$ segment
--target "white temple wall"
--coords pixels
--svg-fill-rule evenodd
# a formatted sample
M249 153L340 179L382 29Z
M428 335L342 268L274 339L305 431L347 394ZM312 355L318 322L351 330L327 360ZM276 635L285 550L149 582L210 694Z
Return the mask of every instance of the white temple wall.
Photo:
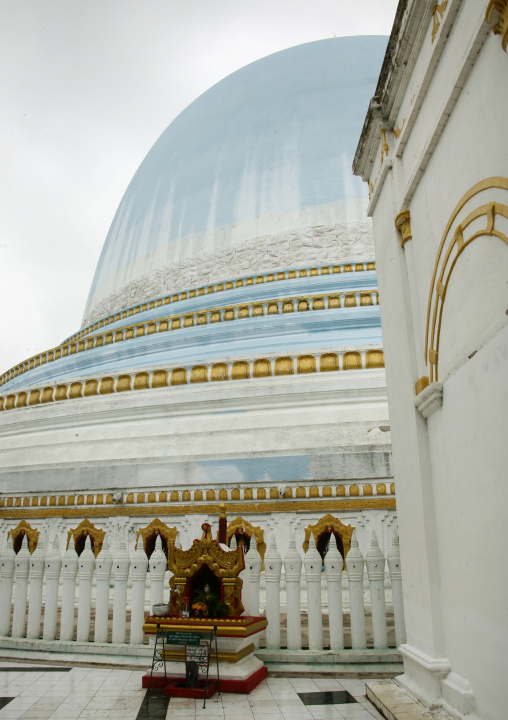
M386 131L387 151L383 153L380 130L370 136L372 157L385 158L379 171L379 160L363 177L374 185L371 199L392 434L394 474L397 486L407 639L404 647L405 673L400 682L428 704L443 702L456 713L491 720L505 713L508 627L503 605L508 592L508 576L503 571L508 540L506 516L508 451L505 439L507 397L508 318L506 312L506 279L508 275L508 150L504 138L508 106L506 54L492 29L498 15L494 12L490 26L485 20L486 3L450 2L437 19L437 40L431 41L432 17L414 2L407 17L419 18L423 46L403 83L407 83L398 114L393 110L390 121L401 133ZM398 231L394 225L395 217L408 210L407 224L399 216ZM389 113L393 96L389 96L381 112ZM400 33L417 32L408 22ZM426 355L426 345L438 353ZM401 87L397 80L390 93ZM449 264L443 259L450 248ZM433 327L434 308L439 310Z

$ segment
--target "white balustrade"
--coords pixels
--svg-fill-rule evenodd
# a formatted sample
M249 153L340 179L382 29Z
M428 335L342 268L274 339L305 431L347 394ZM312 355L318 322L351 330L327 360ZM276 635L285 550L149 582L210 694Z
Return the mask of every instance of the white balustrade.
M9 633L11 619L12 593L13 589L14 576L16 556L14 551L12 542L7 541L6 545L3 551L0 564L0 636L7 636Z
M45 546L43 533L41 531L38 541L37 546L30 558L28 615L26 637L32 639L38 639L40 634L42 607L43 580L45 569Z
M75 549L74 537L71 534L68 547L63 557L62 564L62 600L61 613L60 636L60 641L72 641L74 632L75 600L76 588L76 580L78 569L78 556Z
M143 630L144 616L145 587L148 563L148 559L144 550L142 539L140 538L135 552L132 557L131 564L132 591L130 641L131 644L143 644L144 634Z
M371 537L371 545L365 557L370 588L373 635L374 648L388 648L386 617L385 590L384 589L385 567L385 558L379 547L377 536L374 530Z
M89 642L93 589L95 585L95 630L93 642L107 644L111 633L110 609L113 605L112 644L142 645L146 596L150 593L150 606L164 599L167 563L160 536L156 540L154 551L149 561L141 538L131 558L125 540L112 557L106 536L100 554L95 559L89 537L79 560L71 536L68 548L62 559L58 536L53 541L46 555L42 535L36 550L30 556L27 537L23 538L21 549L16 556L11 542L7 543L0 558L0 635L9 636L11 607L15 604L11 634L13 638L39 639L42 611L44 607L43 640L72 642L74 637L74 618L77 604L77 642ZM352 649L366 649L366 619L372 618L373 647L381 651L388 647L386 600L387 561L391 583L388 589L388 600L392 594L397 646L405 641L404 616L399 548L396 529L386 560L374 534L364 560L354 532L346 561L347 573L343 571L344 563L333 537L324 560L326 575L322 571L323 562L311 534L307 553L303 557L291 528L288 549L282 561L273 534L264 559L264 569L254 538L245 559L245 568L240 575L243 582L242 597L246 615L260 615L260 601L265 606L268 625L266 632L266 649L279 650L281 643L281 612L287 615L287 647L289 651L300 651L302 646L302 619L308 614L309 649L314 652L323 650L323 619L328 614L330 649L335 652L344 650L344 612L350 616ZM370 604L364 607L364 589L367 577L370 589ZM59 633L57 621L61 591L61 615ZM126 633L129 611L131 615L130 633ZM132 589L128 592L129 571L132 578ZM233 536L230 549L234 551L236 540ZM284 585L280 575L284 564ZM76 586L80 590L76 604ZM114 570L113 588L110 578ZM259 635L254 642L259 647ZM302 578L302 564L306 572Z
M28 546L28 537L24 535L22 541L21 549L16 556L15 561L14 609L13 613L12 632L12 637L23 637L25 633L25 626L27 603L28 582L30 562L30 554Z
M351 640L353 649L366 649L366 633L363 588L364 564L364 559L359 549L356 537L356 531L353 531L350 550L347 556L347 571L349 584L350 606Z
M406 642L406 637L403 600L402 587L402 579L398 533L398 529L394 528L392 543L388 553L387 558L391 582L393 600L393 604L395 631L395 639L397 648Z
M317 550L313 533L311 531L308 549L303 561L305 572L307 587L308 623L309 645L309 650L323 650L323 644L322 610L321 595L321 583L322 561L321 555Z
M282 564L282 559L277 549L274 535L272 532L269 546L265 554L266 607L266 617L268 621L268 625L266 631L266 649L279 649L281 636L280 623L280 584Z
M95 619L94 642L106 643L108 639L109 611L109 594L110 580L113 562L113 558L109 548L109 543L106 535L102 547L95 561L96 579L96 594Z
M46 579L46 589L44 615L43 640L53 640L56 638L58 603L58 597L62 559L60 552L59 537L55 536L51 547L45 559ZM74 606L72 610L74 613Z
M79 587L78 602L77 637L77 642L89 642L91 614L91 603L93 572L95 563L95 558L92 550L90 536L87 535L84 549L79 557L78 564Z
M335 536L331 534L329 548L324 560L326 575L328 602L329 630L330 640L330 649L334 651L342 650L344 646L343 615L342 602L342 576L344 564L342 557L337 547Z
M150 612L152 612L153 605L163 602L164 592L164 584L165 574L167 567L167 558L163 551L161 539L159 534L156 539L155 546L149 561L150 575ZM142 538L137 541L142 543Z
M301 634L301 581L302 559L296 548L294 529L291 530L288 550L284 558L284 564L286 584L287 622L287 646L288 650L300 650L302 645Z
M113 561L114 584L113 615L112 643L126 643L126 621L127 599L127 583L130 566L130 557L126 545L125 539L122 539Z

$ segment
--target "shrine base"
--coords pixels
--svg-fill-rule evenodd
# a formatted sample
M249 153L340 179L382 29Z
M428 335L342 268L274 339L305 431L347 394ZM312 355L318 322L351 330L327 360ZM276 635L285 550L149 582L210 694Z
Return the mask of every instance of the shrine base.
M226 693L234 693L249 694L267 675L267 669L261 661L251 654L237 663L219 662L220 691ZM185 664L178 662L166 662L167 678L159 673L153 675L152 682L152 687L165 687L164 694L177 697L204 697L204 679L200 678L198 691L202 684L203 690L201 695L172 695L172 688L176 688L176 683L182 683L185 687ZM209 685L216 684L217 677L216 666L210 662ZM142 688L148 688L150 681L149 673L142 678ZM188 693L191 689L180 687L177 692L184 690Z

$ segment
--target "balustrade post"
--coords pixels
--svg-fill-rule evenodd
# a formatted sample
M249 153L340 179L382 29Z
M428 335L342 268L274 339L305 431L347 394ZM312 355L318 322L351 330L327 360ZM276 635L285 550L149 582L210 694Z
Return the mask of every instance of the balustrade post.
M344 563L341 555L337 547L335 536L332 534L330 538L330 544L324 560L326 574L328 603L330 646L330 650L335 651L342 650L344 646L343 621L342 598L342 575Z
M321 585L322 559L316 548L315 539L312 531L310 535L308 549L303 561L305 569L307 592L308 620L309 650L323 650L323 644Z
M248 570L248 589L247 593L248 599L248 606L250 615L255 617L259 616L260 590L260 578L262 565L263 561L257 548L256 539L252 535L249 551L246 557L246 563Z
M95 561L96 579L96 597L95 620L94 642L99 643L107 643L108 639L109 609L109 601L110 579L113 562L113 558L109 548L109 542L106 534L101 550Z
M43 533L41 532L39 537L37 546L30 558L29 575L30 582L29 591L28 616L26 637L30 639L38 639L40 635L41 618L42 610L42 594L43 580L45 569L45 547Z
M272 532L269 546L265 555L266 606L266 617L268 621L268 625L266 629L266 649L279 649L281 636L280 625L280 583L282 564L282 559L277 549L274 535Z
M404 610L402 588L402 579L400 557L398 533L398 529L394 528L392 543L387 556L387 560L391 581L394 613L395 635L396 646L406 643L406 636Z
M356 531L352 531L351 546L347 556L347 571L349 584L350 606L351 640L353 649L366 649L366 639L365 616L363 591L364 559L359 549L356 537Z
M25 625L27 605L28 580L30 563L30 554L28 546L28 538L24 534L21 547L15 559L14 607L12 629L11 637L23 637L25 632Z
M13 548L13 543L7 540L0 562L0 575L1 579L0 588L0 636L7 636L9 633L11 618L12 596L14 577L16 555Z
M62 600L60 630L60 641L72 641L74 632L75 601L76 587L76 580L78 569L78 556L75 549L74 537L71 535L68 548L63 557L62 568Z
M139 538L137 548L132 557L131 565L132 587L130 644L143 644L144 633L143 629L144 619L145 584L148 564L148 559L144 550L142 538Z
M126 643L126 618L127 596L127 583L130 566L130 557L126 545L125 539L122 539L113 561L114 583L113 612L113 620L112 643Z
M79 557L78 562L79 587L78 602L77 637L77 642L89 642L90 626L92 583L95 559L91 544L90 536L87 535L84 549Z
M301 581L302 559L296 547L294 529L291 530L288 550L284 558L284 562L286 585L287 611L287 646L288 650L300 650L302 645L301 638Z
M58 536L55 535L52 545L45 560L46 576L46 590L44 616L43 637L44 640L52 640L56 639L58 599L58 595L60 575L62 564Z
M159 534L156 539L155 547L149 560L150 576L150 613L154 604L163 603L165 573L167 568L167 559L163 551L161 539Z
M384 588L385 566L385 558L379 547L377 536L374 530L371 537L371 545L365 557L370 588L374 648L387 648L388 644L387 638L386 615L385 592Z

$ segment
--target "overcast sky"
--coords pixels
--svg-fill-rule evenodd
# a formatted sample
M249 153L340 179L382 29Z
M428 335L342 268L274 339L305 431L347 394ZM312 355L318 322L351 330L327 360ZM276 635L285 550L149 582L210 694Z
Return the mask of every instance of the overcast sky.
M1 140L0 191L0 373L36 352L52 347L79 328L92 277L106 234L121 198L136 169L156 139L177 114L205 90L230 73L259 58L294 45L334 36L390 33L398 0L256 0L47 0L0 0L0 136Z

